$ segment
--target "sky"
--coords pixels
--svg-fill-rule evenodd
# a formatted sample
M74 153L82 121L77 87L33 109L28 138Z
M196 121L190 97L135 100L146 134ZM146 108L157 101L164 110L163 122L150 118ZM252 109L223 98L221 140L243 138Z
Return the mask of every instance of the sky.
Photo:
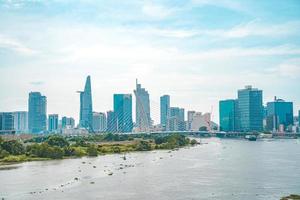
M263 90L264 103L273 100L274 96L294 102L294 115L300 107L300 0L266 0L262 1L252 0L235 1L227 0L167 0L155 1L133 0L97 0L0 0L0 111L8 111L27 110L29 91L39 91L48 98L47 114L57 113L61 116L73 116L78 123L79 113L79 96L76 91L83 90L86 76L91 75L94 112L105 112L113 108L113 93L133 93L136 78L150 92L151 116L159 124L159 97L164 94L171 95L171 105L202 112L212 112L213 121L218 122L218 100L236 98L237 90L249 85Z

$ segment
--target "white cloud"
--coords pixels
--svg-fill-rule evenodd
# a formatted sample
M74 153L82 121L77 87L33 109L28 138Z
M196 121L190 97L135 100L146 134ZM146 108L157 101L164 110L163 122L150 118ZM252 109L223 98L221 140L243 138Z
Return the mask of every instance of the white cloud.
M32 49L27 47L20 42L15 39L0 34L0 48L2 48L15 51L16 52L23 55L32 55L36 53L36 51Z
M142 10L143 13L150 17L158 19L163 19L169 16L175 11L170 8L165 7L162 5L150 3L147 3L143 5Z

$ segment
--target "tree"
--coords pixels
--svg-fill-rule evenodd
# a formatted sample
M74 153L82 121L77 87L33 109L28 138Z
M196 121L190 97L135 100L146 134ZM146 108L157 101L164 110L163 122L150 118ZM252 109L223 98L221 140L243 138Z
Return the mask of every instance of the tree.
M199 131L207 131L207 127L205 126L203 126L199 128Z
M24 148L23 144L22 144L16 140L9 140L11 141L6 141L2 142L1 146L3 150L7 151L8 152L13 155L19 155L24 153L25 152L25 148Z
M196 145L197 143L198 142L194 139L192 139L190 143L192 144L190 145Z
M147 141L142 140L140 141L139 142L136 147L136 150L139 151L150 151L151 149L151 144Z
M98 153L97 149L95 145L89 145L89 147L87 149L88 156L97 156L98 154Z
M50 136L46 142L51 146L55 146L62 147L69 146L69 142L64 138L62 136L54 135L52 136Z

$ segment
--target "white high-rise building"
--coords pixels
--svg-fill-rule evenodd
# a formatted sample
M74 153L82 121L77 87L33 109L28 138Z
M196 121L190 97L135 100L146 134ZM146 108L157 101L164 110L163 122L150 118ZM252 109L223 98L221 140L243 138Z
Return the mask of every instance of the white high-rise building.
M26 111L15 111L17 112L13 112L14 122L14 128L17 134L18 133L27 133L28 131L28 112Z
M195 112L193 116L192 117L191 126L191 130L194 131L200 131L198 130L202 127L206 127L206 128L209 132L211 129L211 113L207 113L203 114L200 112Z
M107 125L106 114L101 112L93 112L93 130L96 132L105 132L107 129Z

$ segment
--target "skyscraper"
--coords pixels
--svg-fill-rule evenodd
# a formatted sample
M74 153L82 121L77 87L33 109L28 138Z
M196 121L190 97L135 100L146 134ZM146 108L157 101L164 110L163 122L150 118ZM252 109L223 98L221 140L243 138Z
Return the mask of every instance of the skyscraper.
M293 125L293 103L291 102L287 102L281 99L277 99L276 96L273 102L268 102L267 105L267 129L273 131L275 131L279 129L279 125L283 125L284 128L286 128L290 125Z
M1 112L0 115L0 134L4 134L15 133L14 126L14 117L12 112Z
M88 76L86 80L84 91L80 91L80 118L79 125L80 127L88 129L90 131L94 130L93 129L92 125L93 121L93 112L92 101L91 82L90 76Z
M117 129L117 132L131 132L133 127L132 116L132 98L131 94L114 94L114 105L115 121Z
M14 128L17 133L26 133L28 130L28 112L26 111L16 111L18 112L13 112L14 120Z
M29 93L28 110L28 127L30 132L33 133L40 133L44 131L46 131L47 109L47 100L45 96L42 96L40 92L31 92Z
M70 128L74 128L75 126L75 122L74 118L70 117L68 117L64 116L63 118L62 116L62 129Z
M185 129L184 113L184 109L183 108L175 107L170 107L169 116L167 120L167 125L166 129L169 131L184 131Z
M188 111L187 114L187 119L188 117L187 122L187 130L191 130L191 122L192 124L193 117L195 113L195 111Z
M250 86L246 86L245 89L238 90L238 105L239 123L239 127L240 131L262 131L263 129L263 115L262 94L262 90L259 90Z
M136 125L139 131L149 131L149 130L151 126L150 107L149 95L148 91L141 87L141 84L138 84L137 79L136 82L136 90L134 90L134 93L136 97Z
M236 121L237 117L235 116L237 112L236 110L237 106L236 105L237 101L232 99L228 99L230 100L223 100L219 101L219 117L220 131L224 131L229 132L236 131L237 125L236 126Z
M106 125L107 127L106 120L106 114L101 112L93 112L93 130L96 132L102 132L106 131Z
M58 114L50 114L48 117L48 131L50 132L54 132L58 130Z
M170 102L170 96L168 95L164 95L160 97L160 122L163 128L164 127L165 127L167 122L168 114L169 116Z

